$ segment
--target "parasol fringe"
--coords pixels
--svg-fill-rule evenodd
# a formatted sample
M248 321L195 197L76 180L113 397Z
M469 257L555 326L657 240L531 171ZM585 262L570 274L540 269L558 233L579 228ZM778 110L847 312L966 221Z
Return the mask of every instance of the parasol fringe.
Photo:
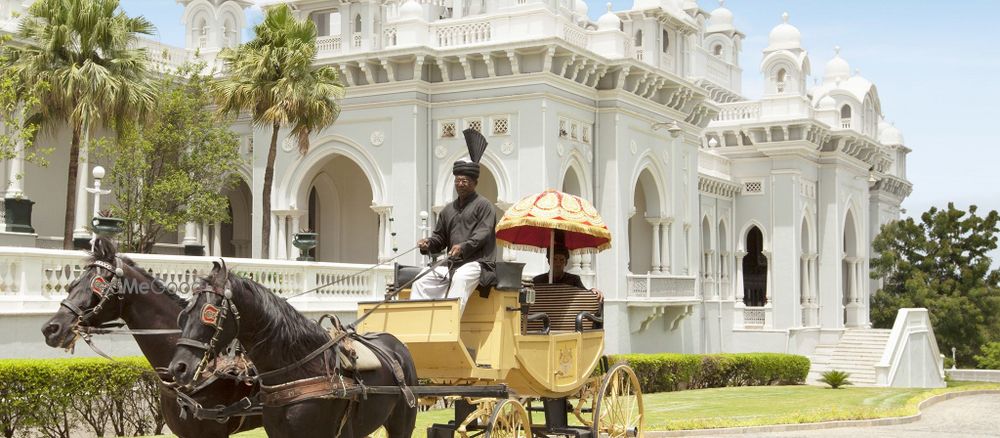
M548 252L548 248L544 248L523 244L515 244L498 237L497 240L497 244L502 247L515 250L538 253L544 254ZM610 242L599 245L597 248L584 248L568 250L569 253L574 254L580 254L593 255L610 248L611 246Z
M561 221L556 221L549 219L530 217L525 217L513 219L504 217L497 226L496 231L499 233L505 230L526 226L531 226L550 229L556 229L585 234L601 238L611 239L610 231L604 226L600 226Z

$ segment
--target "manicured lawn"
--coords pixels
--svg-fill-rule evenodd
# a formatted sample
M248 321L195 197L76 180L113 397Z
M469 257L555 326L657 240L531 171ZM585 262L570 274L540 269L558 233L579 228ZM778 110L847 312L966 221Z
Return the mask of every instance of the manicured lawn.
M933 390L897 388L859 388L851 387L835 390L811 386L780 386L723 388L648 394L643 398L647 417L647 430L664 430L710 428L813 422L850 419L865 419L911 415L916 413L917 404L933 395L946 392L979 389L1000 389L1000 385L969 382L951 382L948 388ZM423 436L423 432L430 424L447 422L454 414L448 410L437 410L421 413L418 417L414 436ZM263 438L267 435L260 429L236 435L242 438ZM536 414L534 421L542 423L542 417Z

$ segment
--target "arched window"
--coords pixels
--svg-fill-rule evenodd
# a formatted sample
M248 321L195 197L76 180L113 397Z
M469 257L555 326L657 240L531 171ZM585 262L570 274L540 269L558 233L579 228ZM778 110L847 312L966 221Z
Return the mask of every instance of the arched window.
M716 44L713 48L713 55L718 57L722 57L723 46L720 44Z
M852 111L850 106L845 104L841 109L841 118L844 119L850 119L852 116Z
M354 32L357 33L361 33L362 31L362 23L360 14L355 15L354 26Z
M667 30L663 30L661 40L662 38L662 51L663 53L667 53L669 49L670 41L669 34Z
M634 43L635 47L642 47L643 35L641 28L640 30L636 30Z
M780 93L784 92L786 80L787 78L787 74L786 70L782 68L778 72L776 76L776 81L777 91Z
M763 251L763 238L761 230L754 225L746 235L746 254L742 261L744 284L744 291L743 300L745 305L756 307L764 306L767 302L766 292L767 288L767 280L768 260Z

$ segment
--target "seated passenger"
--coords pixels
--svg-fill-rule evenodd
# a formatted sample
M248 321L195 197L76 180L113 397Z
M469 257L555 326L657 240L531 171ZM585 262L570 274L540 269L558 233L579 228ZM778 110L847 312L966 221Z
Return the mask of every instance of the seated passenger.
M552 276L552 281L550 282L548 272L535 276L533 279L534 284L564 284L582 289L587 289L582 282L581 277L565 271L569 258L569 251L563 246L556 246L550 259L547 253ZM603 301L603 294L595 288L591 288L590 291L597 295L600 301Z

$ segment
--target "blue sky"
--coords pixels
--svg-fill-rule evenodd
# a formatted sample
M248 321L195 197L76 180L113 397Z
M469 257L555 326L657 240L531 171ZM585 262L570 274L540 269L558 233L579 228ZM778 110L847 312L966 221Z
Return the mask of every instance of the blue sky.
M833 47L839 45L844 58L877 86L886 118L901 129L912 152L908 161L908 177L915 184L914 193L903 203L909 215L917 215L932 206L944 206L951 200L961 207L976 203L983 210L1000 209L1000 144L989 140L1000 120L1000 87L996 78L1000 68L1000 39L996 35L995 17L1000 16L1000 2L993 0L964 0L960 2L884 0L729 0L725 5L734 12L737 27L747 35L743 50L744 94L750 97L759 96L761 85L759 63L769 30L778 23L783 12L790 12L790 23L802 30L804 47L809 51L815 77L821 77L826 63L833 55ZM173 0L122 0L122 6L131 15L142 14L155 23L162 42L183 45L182 7ZM595 19L606 10L605 1L589 0L590 16ZM630 8L633 0L614 0L613 10ZM716 1L700 0L701 7L710 11L719 5ZM259 21L259 13L251 13L250 22Z

